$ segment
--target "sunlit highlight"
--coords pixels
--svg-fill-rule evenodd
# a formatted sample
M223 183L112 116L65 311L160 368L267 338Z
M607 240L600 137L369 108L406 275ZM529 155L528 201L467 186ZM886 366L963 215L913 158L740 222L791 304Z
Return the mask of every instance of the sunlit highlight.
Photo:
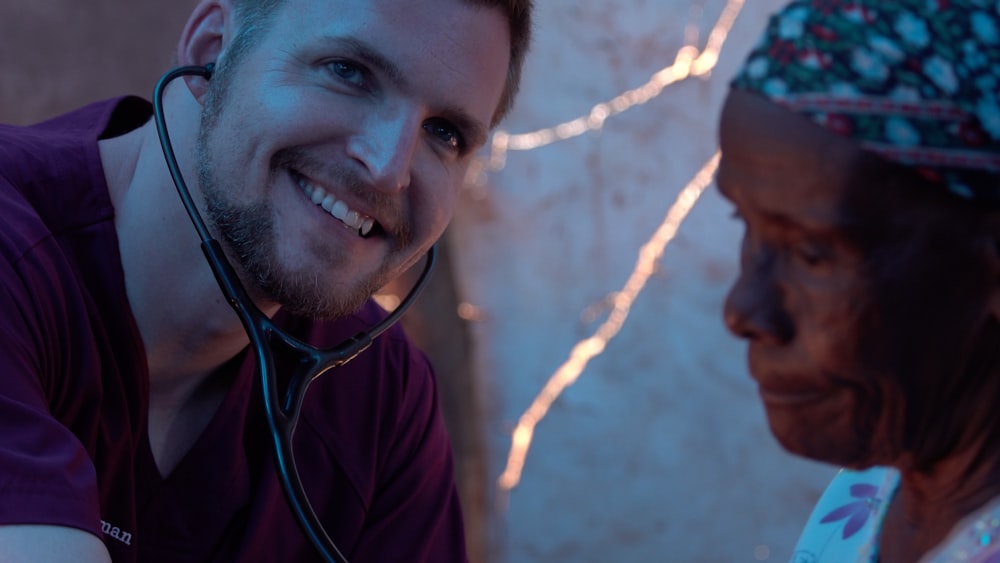
M598 328L592 336L578 343L572 350L568 359L550 378L533 402L520 418L512 434L512 443L505 470L498 479L499 490L506 492L516 487L519 482L535 428L564 389L576 381L591 359L602 353L610 340L616 336L626 321L632 305L652 275L667 246L674 238L681 224L714 177L720 156L718 151L703 167L681 192L669 210L663 222L648 242L641 247L635 268L621 290L612 297L612 309L608 317Z
M637 105L645 104L660 95L667 86L689 78L708 76L717 64L722 47L744 4L744 0L729 0L709 34L705 48L699 52L692 39L678 51L672 64L652 75L651 79L641 86L625 92L606 102L595 105L588 114L554 126L528 133L512 134L498 129L492 136L488 157L479 160L470 167L467 176L467 184L471 186L482 186L486 183L488 173L500 171L505 167L509 151L526 151L602 129L606 120Z
M591 359L603 353L609 341L617 335L626 321L632 305L653 273L668 244L673 240L680 225L711 181L720 159L717 152L681 192L662 223L653 236L640 250L635 268L622 289L611 297L611 312L590 338L583 339L571 351L568 359L550 378L529 407L521 416L512 434L512 443L505 469L498 479L500 493L507 493L519 483L536 427L562 392L577 380ZM667 86L689 78L708 76L717 64L721 50L744 5L744 0L729 0L712 29L702 51L697 49L698 35L697 26L689 25L685 34L685 46L679 49L672 64L653 74L648 82L639 87L625 92L606 102L596 104L587 115L547 128L515 135L498 129L492 137L488 157L476 160L469 169L466 184L472 188L486 185L488 173L502 170L506 165L508 152L514 150L526 151L601 129L608 119L637 105L645 104L661 94Z

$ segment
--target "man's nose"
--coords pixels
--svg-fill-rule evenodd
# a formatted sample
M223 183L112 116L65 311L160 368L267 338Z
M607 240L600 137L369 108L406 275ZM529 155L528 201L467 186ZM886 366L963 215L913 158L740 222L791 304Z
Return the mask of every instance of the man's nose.
M374 115L365 121L364 124L348 142L347 149L349 156L360 162L368 174L368 178L374 187L388 193L400 191L410 184L410 175L414 157L422 129L419 119L414 115L401 112L396 112L391 115Z
M775 276L776 256L760 255L747 256L745 249L740 273L726 297L723 314L728 329L736 336L750 340L778 345L786 343L794 338L794 324L785 306L784 291Z

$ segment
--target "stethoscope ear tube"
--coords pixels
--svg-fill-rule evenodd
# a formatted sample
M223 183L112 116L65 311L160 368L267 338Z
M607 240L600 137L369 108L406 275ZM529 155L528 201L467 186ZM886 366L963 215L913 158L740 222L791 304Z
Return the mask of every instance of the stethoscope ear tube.
M347 562L323 527L307 498L295 463L292 440L306 391L311 382L331 369L344 365L370 346L372 341L397 322L424 288L435 263L436 251L432 246L427 253L424 267L415 285L397 307L380 322L366 332L362 332L332 348L320 349L299 340L278 327L252 302L218 241L211 236L195 205L181 173L169 138L162 105L163 90L170 81L183 75L195 75L210 78L214 69L209 65L179 67L165 73L155 86L153 99L154 117L161 145L168 168L184 206L199 235L203 253L226 299L236 312L250 340L260 373L265 414L272 437L278 474L289 505L309 540L327 563ZM293 360L294 368L282 401L274 365L275 351Z

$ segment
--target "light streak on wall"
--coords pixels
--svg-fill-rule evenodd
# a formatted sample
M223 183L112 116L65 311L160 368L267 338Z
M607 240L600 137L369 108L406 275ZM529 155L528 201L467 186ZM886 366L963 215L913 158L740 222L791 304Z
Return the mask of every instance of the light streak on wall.
M589 361L604 351L609 341L616 336L626 321L633 303L656 270L656 266L667 246L674 238L681 224L712 180L720 158L718 151L702 168L680 193L661 224L650 239L640 249L635 268L621 290L613 295L611 312L608 317L597 329L592 336L579 342L572 350L567 361L556 370L529 407L521 416L512 434L512 444L505 469L497 483L501 492L509 492L519 483L527 455L532 441L535 428L561 393L578 379Z
M466 184L470 186L485 186L488 173L498 172L506 166L507 156L510 151L526 151L602 129L606 120L635 106L644 104L659 96L667 86L694 77L707 77L716 65L723 45L744 4L744 0L729 0L720 15L708 37L705 48L700 52L692 40L678 50L673 63L655 73L645 84L623 93L608 101L594 105L588 114L554 126L526 133L511 134L503 130L496 130L491 138L489 156L475 161L470 167L466 177Z
M529 407L521 416L512 434L512 443L505 468L496 483L503 494L512 490L519 482L536 427L562 392L577 380L589 361L603 352L609 342L620 330L627 318L632 304L654 271L656 263L674 236L681 223L712 179L719 157L718 152L682 191L654 236L641 248L636 266L622 290L614 295L611 314L592 336L579 342L571 351L569 358L551 377ZM499 130L493 135L490 156L470 169L469 184L484 185L487 172L501 171L506 164L507 153L512 150L530 150L600 129L608 118L659 96L666 86L688 78L708 76L717 64L722 47L744 4L744 0L729 0L709 35L705 48L699 53L694 44L698 35L688 33L689 40L678 52L673 63L654 74L648 82L638 88L627 91L607 102L595 105L588 115L548 128L516 135Z

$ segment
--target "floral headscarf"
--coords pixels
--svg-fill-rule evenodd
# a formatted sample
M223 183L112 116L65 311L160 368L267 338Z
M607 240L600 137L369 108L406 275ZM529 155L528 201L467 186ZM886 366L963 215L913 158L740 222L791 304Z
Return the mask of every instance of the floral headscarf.
M1000 204L1000 104L1000 0L795 0L773 17L760 44L753 50L732 84L734 88L756 92L836 133L858 141L862 148L914 169L963 198Z

